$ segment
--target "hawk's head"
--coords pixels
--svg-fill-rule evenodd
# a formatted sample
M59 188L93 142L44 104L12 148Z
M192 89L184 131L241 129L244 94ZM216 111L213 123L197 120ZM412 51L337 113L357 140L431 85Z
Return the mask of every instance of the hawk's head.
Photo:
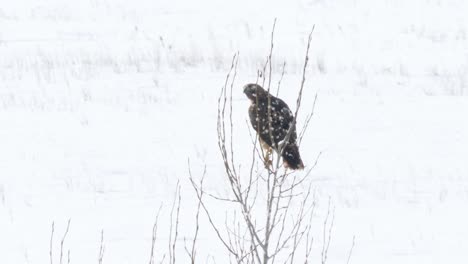
M248 84L244 86L244 92L249 99L253 102L256 102L257 98L261 98L261 97L266 95L267 93L260 85L256 84Z

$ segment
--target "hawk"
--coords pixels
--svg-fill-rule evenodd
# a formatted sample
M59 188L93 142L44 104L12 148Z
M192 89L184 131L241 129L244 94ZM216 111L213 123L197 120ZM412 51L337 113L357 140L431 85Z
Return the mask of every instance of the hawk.
M304 168L304 166L299 153L299 149L296 142L297 138L295 124L293 124L294 116L286 103L282 100L270 94L258 84L248 84L243 87L245 95L251 100L251 105L249 108L249 115L252 126L258 133L262 146L267 148L269 153L274 150L281 155L285 167L295 170ZM284 141L292 125L292 131L286 143ZM282 153L279 153L281 149L282 147ZM267 108L270 107L270 112Z

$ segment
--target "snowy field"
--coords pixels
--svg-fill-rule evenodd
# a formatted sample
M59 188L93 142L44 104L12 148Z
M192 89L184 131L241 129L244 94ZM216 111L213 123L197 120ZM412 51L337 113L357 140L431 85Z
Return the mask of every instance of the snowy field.
M304 163L310 167L318 154L322 152L318 165L311 175L317 200L315 262L320 262L321 232L329 198L336 212L328 263L347 263L354 236L355 243L349 263L468 263L468 47L468 1L444 0L368 0L234 1L94 0L72 1L48 0L4 1L0 9L0 263L49 263L51 226L54 221L53 262L59 263L60 243L69 218L71 222L64 246L65 254L70 249L70 263L97 263L102 229L105 247L103 263L148 263L155 216L161 204L160 231L156 245L156 260L167 254L169 215L177 181L183 187L177 263L187 263L182 239L192 237L196 200L188 179L188 158L197 177L207 165L206 188L216 194L229 194L216 141L217 98L235 52L240 51L238 78L233 95L237 157L250 155L251 148L246 121L249 102L240 89L246 83L254 81L268 54L273 18L278 19L275 35L273 84L277 83L284 60L287 68L280 95L293 108L299 86L308 32L315 23L302 115L311 107L316 92L318 97L315 113L301 147ZM207 224L200 229L199 263L227 263L224 252ZM222 218L225 207L215 208Z

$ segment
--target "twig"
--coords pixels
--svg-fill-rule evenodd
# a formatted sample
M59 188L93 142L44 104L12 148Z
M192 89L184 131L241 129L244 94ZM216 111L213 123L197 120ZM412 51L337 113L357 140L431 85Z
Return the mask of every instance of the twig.
M149 264L154 264L154 252L157 235L158 225L160 212L162 208L162 204L161 204L157 212L155 220L153 225L152 236L151 248Z
M179 215L180 209L181 196L180 191L180 186L179 181L177 181L173 204L171 209L170 224L169 246L169 262L173 264L175 264L176 254L175 248L177 240L178 234ZM175 228L173 228L173 225L174 211L176 203L177 203L176 213L175 220ZM172 241L172 233L174 229L174 238Z
M306 120L302 129L299 135L298 144L299 147L301 143L304 135L309 125L309 123L314 114L315 110L316 103L318 95L318 93L316 93L314 99L311 111L306 118Z
M277 90L276 95L276 97L278 97L281 85L281 83L283 79L285 73L286 61L283 62L283 63L281 76L278 82Z
M272 59L274 43L274 35L276 24L277 18L274 18L273 27L272 26L271 37L270 46L270 50L268 58L269 69L268 84L268 92L270 92L271 85L272 69Z
M166 254L163 254L161 261L159 262L160 264L164 263L165 257L166 259Z
M308 39L305 57L303 69L301 85L300 86L299 93L296 102L296 109L295 111L293 120L291 125L290 126L289 130L284 139L283 142L288 142L289 139L293 131L297 121L297 118L298 114L301 104L303 90L306 79L306 72L308 64L309 58L309 51L313 33L315 28L315 25L314 25L308 37ZM280 153L282 153L285 144L282 145L280 149Z
M53 220L51 227L51 233L49 249L50 263L51 264L53 264L53 244L54 228L54 222Z
M63 247L66 237L68 233L71 219L69 219L67 225L66 230L61 241L60 248L60 264L62 264L63 251Z
M191 260L191 263L193 264L195 263L196 255L196 244L198 236L200 226L199 225L199 218L201 206L201 201L203 198L203 192L200 193L200 198L198 202L196 214L195 231L194 238L193 236L191 251L189 252L187 248L186 246L185 248ZM205 165L202 178L199 186L203 186L203 182L206 174L206 165ZM190 163L189 161L189 165L190 167Z
M102 228L101 233L100 246L98 258L98 264L102 264L103 260L104 253L105 249L104 242L104 231Z
M347 263L348 264L350 263L350 259L353 251L353 249L355 245L355 236L353 236L352 245L349 252L348 256Z
M327 260L328 254L328 250L330 245L331 239L331 235L334 223L334 208L333 211L332 216L331 223L328 229L328 240L327 237L327 227L328 219L330 215L331 198L329 198L327 214L324 222L323 235L323 240L321 256L322 256L322 264L325 264Z
M201 195L203 186L198 187L194 181L191 173L190 166L189 168L189 175L192 186L196 192L197 198L200 202L207 216L210 223L210 224L215 231L218 237L218 238L229 252L234 255L238 255L237 254L228 244L222 236L219 229L216 226L213 221L210 213L206 206L201 198Z

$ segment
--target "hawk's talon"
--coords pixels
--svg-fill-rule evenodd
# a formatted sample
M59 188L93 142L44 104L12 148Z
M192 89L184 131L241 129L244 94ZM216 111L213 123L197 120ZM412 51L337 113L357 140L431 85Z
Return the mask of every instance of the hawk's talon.
M265 159L264 161L265 169L270 169L272 166L272 161L269 159Z
M266 169L272 168L272 149L270 148L268 148L266 152L266 154L264 158L264 164Z

